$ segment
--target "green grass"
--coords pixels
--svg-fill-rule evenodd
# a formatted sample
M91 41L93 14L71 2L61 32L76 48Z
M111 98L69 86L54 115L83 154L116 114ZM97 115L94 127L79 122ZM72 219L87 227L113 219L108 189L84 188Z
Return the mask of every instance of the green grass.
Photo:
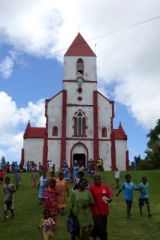
M110 205L110 215L108 218L108 227L109 239L114 240L135 240L139 239L144 240L159 240L160 232L160 185L159 187L160 179L160 171L132 171L131 173L132 179L135 183L139 183L142 176L147 176L150 186L149 190L150 194L151 210L153 215L150 219L147 216L146 208L143 216L139 216L138 205L138 194L139 193L135 192L134 201L132 212L132 217L130 221L125 218L126 214L126 208L122 192L118 198L115 195L117 191L115 188L114 175L112 172L106 172L102 173L102 179L113 189L114 195L113 201ZM15 203L16 207L15 214L15 218L13 219L8 218L6 222L3 221L3 198L2 185L0 185L0 240L42 240L42 234L38 230L39 223L42 215L42 206L39 206L37 202L38 194L38 190L31 188L30 175L22 172L22 180L20 188L15 195ZM66 230L65 224L66 220L66 216L59 216L58 219L57 229L55 231L55 240L70 240L70 236ZM123 182L125 173L122 173L121 182ZM93 181L90 177L88 181Z

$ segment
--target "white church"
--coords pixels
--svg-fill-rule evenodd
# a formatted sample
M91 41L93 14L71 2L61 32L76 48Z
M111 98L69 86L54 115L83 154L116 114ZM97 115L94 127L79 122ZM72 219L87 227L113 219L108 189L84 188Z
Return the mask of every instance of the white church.
M63 167L65 160L71 168L75 160L82 162L84 166L87 166L87 162L92 159L96 162L99 158L103 160L104 166L104 170L110 171L115 169L116 166L119 170L124 170L128 169L128 160L127 137L121 124L119 125L118 129L113 129L114 111L114 101L109 100L97 90L97 73L96 56L88 44L84 39L79 32L64 56L64 66L63 89L53 97L45 100L45 109L46 125L44 128L31 126L30 122L28 122L24 135L23 147L21 154L21 163L25 163L28 161L33 161L38 164L40 162L46 168L48 161L55 163L56 170Z

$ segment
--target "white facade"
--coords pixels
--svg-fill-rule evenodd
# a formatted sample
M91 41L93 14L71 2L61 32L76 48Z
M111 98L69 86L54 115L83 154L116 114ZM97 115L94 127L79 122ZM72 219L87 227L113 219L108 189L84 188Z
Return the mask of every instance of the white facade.
M127 137L120 123L119 129L113 129L114 107L114 102L107 99L107 98L97 91L97 77L96 56L79 33L78 35L64 56L64 67L63 90L52 98L46 100L46 109L45 113L46 119L46 128L42 129L38 128L32 128L29 124L24 135L24 144L23 153L24 161L30 161L32 158L37 164L40 160L45 166L48 160L55 164L57 170L64 165L64 161L67 161L69 166L72 167L75 160L82 161L84 166L87 167L87 162L91 159L95 161L102 157L104 164L104 169L109 171L117 167L121 170L126 170L127 154ZM83 42L83 46L77 44L78 41ZM77 82L81 76L81 83ZM84 54L78 54L82 52Z

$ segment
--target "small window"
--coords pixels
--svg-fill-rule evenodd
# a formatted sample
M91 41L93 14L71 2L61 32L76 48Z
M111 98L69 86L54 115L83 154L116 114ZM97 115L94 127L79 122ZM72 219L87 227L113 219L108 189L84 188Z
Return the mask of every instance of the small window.
M102 137L107 137L107 130L104 126L102 129Z
M58 136L58 127L56 126L54 126L52 130L52 136Z
M83 75L84 73L84 63L82 59L81 58L77 60L77 75L78 73Z

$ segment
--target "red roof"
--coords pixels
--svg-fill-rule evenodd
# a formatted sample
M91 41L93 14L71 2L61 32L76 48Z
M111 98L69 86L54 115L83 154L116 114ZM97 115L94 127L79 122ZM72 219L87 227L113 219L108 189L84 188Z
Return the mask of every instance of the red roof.
M78 33L78 34L67 51L64 56L94 56L94 57L96 56L94 52L92 50L88 44L84 39L80 33Z
M24 135L24 139L29 138L44 138L44 136L46 128L35 127L31 127L30 122L28 122Z
M127 135L126 135L122 126L120 122L119 128L117 129L113 129L114 138L116 139L123 140L127 140Z

